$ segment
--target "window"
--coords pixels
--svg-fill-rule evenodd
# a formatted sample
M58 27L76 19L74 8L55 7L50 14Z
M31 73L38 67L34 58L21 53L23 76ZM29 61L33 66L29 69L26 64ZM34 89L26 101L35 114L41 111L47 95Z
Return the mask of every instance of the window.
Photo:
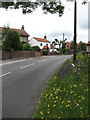
M42 43L40 43L40 46L42 46Z

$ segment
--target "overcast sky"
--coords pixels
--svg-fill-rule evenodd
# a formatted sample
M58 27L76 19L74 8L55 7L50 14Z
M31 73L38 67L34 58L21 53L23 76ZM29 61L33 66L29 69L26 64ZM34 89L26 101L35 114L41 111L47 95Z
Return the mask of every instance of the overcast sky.
M49 13L50 14L43 14L43 12L40 7L37 9L31 14L29 14L23 15L22 10L23 9L11 10L6 10L2 8L0 8L0 27L6 26L9 25L11 29L12 28L21 29L21 26L24 25L26 32L30 35L29 39L33 38L31 37L36 37L43 38L45 34L46 35L48 40L51 41L55 40L56 37L58 40L62 40L63 38L63 32L65 35L65 39L66 37L68 42L69 41L73 40L74 22L74 3L72 2L66 2L63 0L63 4L65 7L64 13L62 17L59 17L58 14L53 14L53 15ZM88 41L88 4L84 5L81 4L81 2L78 2L77 13L77 42L82 41L87 43Z

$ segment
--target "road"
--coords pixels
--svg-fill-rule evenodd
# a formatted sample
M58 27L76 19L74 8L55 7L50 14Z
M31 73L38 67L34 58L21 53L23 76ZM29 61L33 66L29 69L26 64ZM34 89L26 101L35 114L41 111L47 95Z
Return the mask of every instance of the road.
M47 82L45 81L50 80L47 78L51 78L63 62L68 58L70 58L70 56L68 55L63 55L61 56L45 56L34 58L27 59L23 60L9 62L7 63L3 63L2 68L2 75L0 75L1 78L2 76L2 108L3 118L32 118L33 115L36 107L38 103L39 102L37 102L40 97L41 91L42 93L42 88L46 88L47 84Z

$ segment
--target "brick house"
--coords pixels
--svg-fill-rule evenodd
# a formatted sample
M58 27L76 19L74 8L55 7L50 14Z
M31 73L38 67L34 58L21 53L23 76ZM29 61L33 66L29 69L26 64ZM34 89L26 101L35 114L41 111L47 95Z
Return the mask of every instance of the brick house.
M22 29L17 29L11 28L8 30L13 30L18 32L20 36L20 41L23 43L28 43L28 39L29 35L25 30L23 24L21 28ZM0 27L0 41L1 39L1 38L4 27Z
M86 50L89 57L90 55L90 41L88 41L88 43L86 45Z
M71 42L66 42L66 48L70 48L71 46Z

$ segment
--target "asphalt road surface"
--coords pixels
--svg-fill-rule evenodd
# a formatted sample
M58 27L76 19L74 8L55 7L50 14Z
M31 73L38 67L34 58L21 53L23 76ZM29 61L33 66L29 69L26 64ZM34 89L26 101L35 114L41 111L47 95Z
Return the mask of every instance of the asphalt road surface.
M42 93L42 88L46 88L47 84L47 82L45 81L50 80L47 78L51 78L60 66L66 59L72 57L69 55L62 55L60 56L45 56L41 57L33 58L22 60L9 62L7 63L3 63L2 68L2 75L0 75L1 78L2 76L2 114L3 118L32 118L35 110L38 103L39 102L37 102L40 97L41 91Z

